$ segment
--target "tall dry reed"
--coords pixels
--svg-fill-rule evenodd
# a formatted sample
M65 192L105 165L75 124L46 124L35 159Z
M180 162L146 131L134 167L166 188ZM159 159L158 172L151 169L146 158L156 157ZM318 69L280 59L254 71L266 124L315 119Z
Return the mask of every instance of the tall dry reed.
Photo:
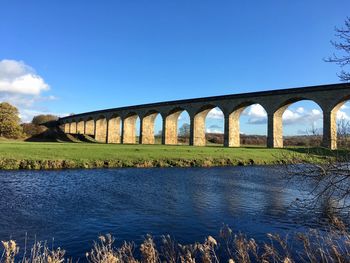
M347 227L336 218L328 231L321 231L311 230L306 233L298 234L292 237L284 237L274 234L267 234L268 242L259 243L241 233L234 233L226 224L222 227L217 238L209 236L202 243L198 242L191 244L183 245L177 242L168 235L162 236L158 246L151 235L146 236L142 244L138 247L133 243L124 242L121 246L116 247L114 238L109 234L101 236L94 244L90 252L86 252L86 258L79 260L94 263L158 263L163 262L178 263L193 263L197 262L210 263L226 262L233 263L243 263L258 262L262 263L273 262L289 263L296 262L328 263L332 262L343 263L350 262L350 233ZM2 241L3 251L0 259L0 263L12 263L16 262L29 263L57 263L78 261L65 257L65 251L59 248L55 249L49 249L46 243L36 242L31 249L30 255L19 256L20 249L14 240ZM139 253L134 253L137 248Z

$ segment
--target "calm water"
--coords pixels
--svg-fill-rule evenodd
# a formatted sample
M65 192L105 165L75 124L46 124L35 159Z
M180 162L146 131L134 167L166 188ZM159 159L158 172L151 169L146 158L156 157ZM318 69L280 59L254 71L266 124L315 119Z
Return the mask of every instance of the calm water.
M286 234L304 230L309 227L321 227L319 212L295 207L291 205L294 200L301 197L305 193L297 182L286 182L280 178L281 171L275 167L267 167L252 166L254 167L135 169L67 170L63 171L0 171L0 240L12 238L23 244L26 234L30 243L35 238L39 240L47 240L50 244L54 237L54 245L65 248L68 255L76 257L84 255L99 234L111 233L116 236L118 242L125 240L140 242L147 233L155 235L170 234L177 240L184 243L202 241L208 234L216 236L223 223L229 224L234 231L241 231L258 240L264 240L267 232Z

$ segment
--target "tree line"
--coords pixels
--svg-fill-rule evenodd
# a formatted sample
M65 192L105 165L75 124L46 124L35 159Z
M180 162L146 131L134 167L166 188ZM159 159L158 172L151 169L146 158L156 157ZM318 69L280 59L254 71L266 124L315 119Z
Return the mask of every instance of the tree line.
M0 105L0 137L11 139L17 139L24 138L32 136L39 134L43 132L47 129L44 124L49 122L58 120L57 116L49 114L45 115L44 114L35 116L30 123L21 123L20 121L19 112L17 108L9 103L3 101Z

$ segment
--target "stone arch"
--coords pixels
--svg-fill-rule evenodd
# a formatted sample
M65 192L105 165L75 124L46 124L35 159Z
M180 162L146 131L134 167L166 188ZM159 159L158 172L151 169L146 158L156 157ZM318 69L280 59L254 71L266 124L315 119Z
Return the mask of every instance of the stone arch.
M225 146L234 147L239 147L241 146L240 139L241 141L240 130L240 117L244 110L251 106L255 105L259 105L266 111L265 107L260 103L255 101L245 101L234 108L228 116L226 122L229 122L224 126L226 127L225 134L227 134L225 142L224 141Z
M124 144L134 144L139 142L136 142L137 137L136 134L136 124L137 120L139 117L137 113L135 112L130 112L124 117L123 122L122 135L122 139Z
M338 111L346 102L350 100L350 94L345 96L344 96L335 102L330 105L329 110L332 111Z
M101 115L96 119L95 124L95 140L99 142L106 143L107 141L107 118L103 115Z
M81 118L80 118L77 123L77 133L79 134L83 134L85 133L84 128L85 123L83 119Z
M168 145L174 145L178 144L178 123L180 115L185 111L188 115L188 111L181 107L176 107L168 112L168 113L164 118L163 129L164 143Z
M141 121L141 127L140 140L141 144L155 144L155 122L156 118L161 114L159 112L155 110L151 110L144 115Z
M307 101L311 101L317 105L319 106L323 113L323 108L319 102L312 98L306 97L292 97L282 102L273 113L269 113L268 116L268 147L275 148L282 148L283 146L283 122L282 118L284 113L288 107L297 102L305 100Z
M95 136L95 122L93 118L91 117L89 117L85 122L85 129L84 134L88 135Z
M190 144L196 146L205 146L206 144L206 134L205 125L206 117L211 110L215 108L219 108L223 113L223 110L219 107L215 105L209 104L201 107L194 115L193 120L191 120L191 131Z
M108 128L107 135L108 133L107 143L121 143L121 118L118 114L114 114L109 118L108 123Z
M73 119L70 123L70 129L69 133L72 134L76 134L77 132L77 123L75 119Z

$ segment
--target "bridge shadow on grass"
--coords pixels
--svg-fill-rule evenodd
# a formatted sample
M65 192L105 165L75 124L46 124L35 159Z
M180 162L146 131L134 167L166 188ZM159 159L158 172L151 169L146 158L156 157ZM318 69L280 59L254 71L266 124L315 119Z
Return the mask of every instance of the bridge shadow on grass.
M296 152L302 154L308 154L316 156L345 158L348 157L349 157L350 151L350 149L342 149L332 150L322 147L289 147L285 148L282 148L288 151Z
M281 154L288 152L301 154L308 155L323 157L334 157L346 160L346 159L350 159L350 149L342 149L332 150L322 147L299 147L301 146L278 148L268 148L265 146L254 145L250 146L244 145L245 146L237 147L232 147L232 149L237 149L258 150L270 150L272 151L281 150Z

